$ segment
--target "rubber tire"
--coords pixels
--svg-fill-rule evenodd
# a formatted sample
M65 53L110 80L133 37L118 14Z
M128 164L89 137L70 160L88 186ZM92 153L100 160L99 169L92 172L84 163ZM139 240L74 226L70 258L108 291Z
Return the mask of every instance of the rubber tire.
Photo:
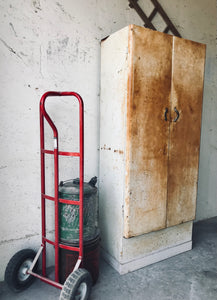
M9 288L14 292L19 292L29 287L33 282L35 278L35 277L30 275L29 277L24 280L20 280L19 277L19 272L20 268L25 261L28 260L33 260L36 254L32 249L23 249L15 254L11 259L8 264L5 271L5 280ZM33 269L34 273L36 271L38 266L38 261Z
M87 289L86 290L85 296L80 299L83 300L87 300L89 297L91 291L92 285L92 278L90 274L87 270L80 268L79 269L71 273L67 278L63 286L60 296L59 300L75 300L76 293L81 284L84 283Z

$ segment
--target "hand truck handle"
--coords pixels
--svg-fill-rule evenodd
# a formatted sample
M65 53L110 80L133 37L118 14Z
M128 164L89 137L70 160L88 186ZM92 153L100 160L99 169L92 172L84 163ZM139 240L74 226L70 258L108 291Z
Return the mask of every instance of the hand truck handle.
M40 111L41 113L45 118L51 127L54 133L54 137L57 138L58 134L57 129L53 122L46 111L45 106L45 99L46 101L47 97L56 96L72 96L76 97L79 102L80 110L80 112L83 111L83 101L80 95L74 92L62 92L51 91L44 93L41 98L40 103Z

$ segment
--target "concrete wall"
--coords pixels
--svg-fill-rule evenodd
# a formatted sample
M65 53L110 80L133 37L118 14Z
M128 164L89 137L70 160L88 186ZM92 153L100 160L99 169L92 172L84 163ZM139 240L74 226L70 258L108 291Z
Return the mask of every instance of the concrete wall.
M11 256L19 250L28 247L37 249L40 245L41 220L40 215L40 167L39 144L39 121L38 106L41 95L47 90L74 90L82 95L85 105L85 180L89 180L93 176L98 174L99 116L100 50L100 39L131 23L139 25L143 24L135 12L129 8L127 0L111 1L83 0L78 1L61 0L57 1L47 0L37 0L33 1L21 0L6 1L0 0L0 80L1 84L0 99L1 103L0 134L0 151L1 155L0 172L1 191L0 242L0 280L3 280L6 265ZM160 2L179 29L183 37L207 44L207 56L204 99L202 134L197 220L217 215L216 195L217 191L217 138L216 116L217 100L215 95L217 91L216 58L216 0L210 0L182 0L161 0ZM70 112L65 106L61 106L58 101L52 101L48 108L50 113L65 124L65 120L70 120L71 116ZM71 126L61 129L61 142L68 150L71 144L70 133ZM47 166L48 190L52 191L52 163L48 158ZM53 225L52 213L50 209L48 228L52 236ZM142 5L151 10L149 0L139 0ZM62 177L67 180L71 171L64 171ZM156 23L161 31L162 20L156 18ZM67 105L71 105L68 100L63 102ZM64 168L69 163L63 162Z
M98 176L99 109L100 59L100 42L102 38L130 23L141 23L138 16L132 12L125 0L116 1L116 0L109 1L86 0L72 1L67 0L61 1L43 0L39 1L19 0L0 1L0 75L1 87L0 150L1 154L0 175L1 186L0 249L0 280L2 280L6 264L12 255L19 250L28 247L39 248L41 243L40 190L39 119L39 101L42 94L49 90L65 91L72 90L81 94L85 105L85 180L89 180L93 176ZM48 103L48 109L52 116L65 122L65 118L72 119L71 111L67 111L64 100L62 107L56 99ZM66 126L60 133L61 142L64 146L66 151L71 149L71 131ZM47 165L51 171L47 169L48 191L52 194L52 161L48 158ZM49 210L48 230L52 236L52 209ZM67 179L78 176L71 173L68 178L66 168L61 179Z

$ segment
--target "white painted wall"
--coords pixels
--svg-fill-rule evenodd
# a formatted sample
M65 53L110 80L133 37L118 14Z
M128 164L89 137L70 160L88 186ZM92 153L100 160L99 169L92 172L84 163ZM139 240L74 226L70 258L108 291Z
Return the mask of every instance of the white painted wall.
M15 252L26 247L39 248L40 244L41 221L40 214L40 167L39 144L39 121L38 106L41 95L47 90L74 90L82 95L85 105L85 179L89 180L93 175L98 175L99 114L100 54L100 39L131 23L139 25L143 24L135 12L129 8L127 0L100 0L61 0L57 1L47 0L10 0L6 1L0 0L0 81L1 85L0 96L0 155L1 210L0 217L0 280L3 280L4 273L7 262ZM161 0L160 2L179 29L183 37L207 44L207 56L204 98L202 135L197 220L217 215L217 203L216 199L217 191L217 138L216 115L217 103L216 94L217 90L216 59L216 0L201 1L193 0ZM52 102L50 109L53 115L61 113L60 119L64 121L70 111L64 107L62 112L60 105ZM68 138L70 131L67 127L62 134L62 143ZM145 6L149 0L138 0ZM156 19L158 25L162 26L161 20ZM48 189L52 190L51 182ZM48 230L52 230L51 223ZM67 171L64 176L68 175Z
M40 167L39 144L39 101L41 96L45 91L52 90L64 91L72 90L80 93L84 101L85 107L85 180L89 180L93 176L98 176L99 111L100 57L100 42L102 38L130 23L141 23L138 16L132 12L125 0L113 1L82 0L77 1L61 0L57 1L47 0L36 1L22 0L4 1L0 0L0 78L1 86L0 97L1 101L0 136L0 151L1 155L0 174L1 187L0 246L0 280L3 280L3 276L7 262L14 253L26 247L32 247L36 249L40 247L41 220L40 215ZM51 113L64 122L67 114L67 109L52 101ZM67 144L71 143L70 131L67 127L60 137L70 140L65 144L68 151ZM52 192L51 171L48 175L49 183L48 190ZM52 230L52 216L49 225L48 230ZM64 179L71 178L64 175ZM48 163L52 167L50 159Z

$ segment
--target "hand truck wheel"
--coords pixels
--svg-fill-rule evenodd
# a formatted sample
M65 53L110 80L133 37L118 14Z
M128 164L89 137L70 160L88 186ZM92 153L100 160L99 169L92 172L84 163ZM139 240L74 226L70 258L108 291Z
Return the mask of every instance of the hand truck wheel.
M90 294L92 286L92 278L90 274L87 270L80 268L79 268L68 276L63 286L60 296L59 300L87 300Z
M35 278L36 277L29 275L31 274L27 274L27 271L30 267L36 254L32 249L23 249L15 254L10 260L6 268L5 273L5 280L8 286L11 290L15 292L19 292L27 288L31 285ZM39 264L35 264L34 271L36 271Z

